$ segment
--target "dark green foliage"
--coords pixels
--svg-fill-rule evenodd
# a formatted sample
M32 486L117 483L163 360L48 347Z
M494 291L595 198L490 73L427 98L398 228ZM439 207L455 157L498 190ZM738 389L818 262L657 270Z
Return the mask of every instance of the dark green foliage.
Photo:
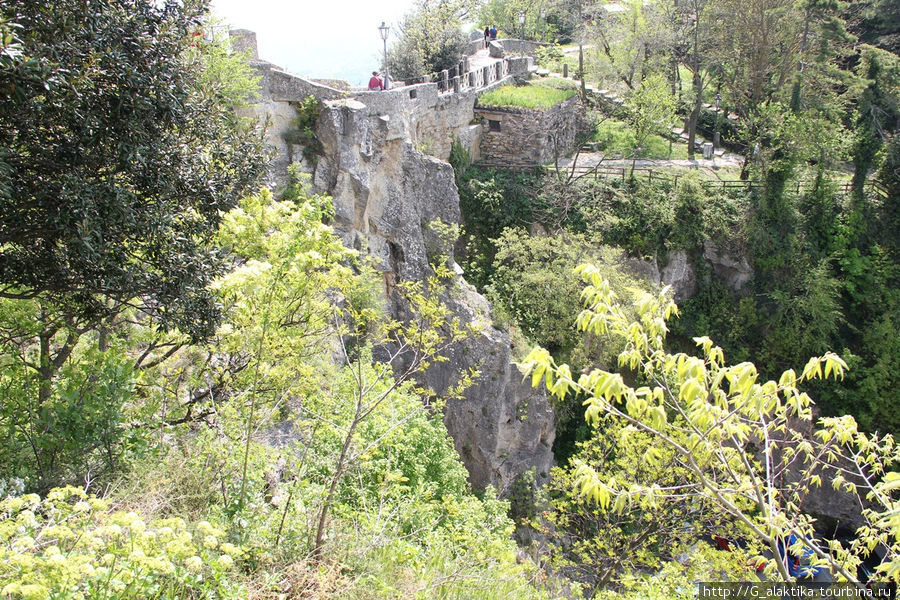
M473 166L462 176L459 187L461 208L463 213L466 244L463 263L468 281L481 289L490 282L496 249L493 243L507 227L527 227L533 222L539 176L535 174L488 169Z
M884 195L880 201L880 221L883 225L878 237L886 247L891 249L895 261L900 262L900 134L895 133L886 150L884 161L878 173L878 181L884 190Z
M580 198L575 202L581 212L570 220L577 229L579 222L584 222L587 231L599 237L604 243L624 248L630 255L638 257L658 257L664 260L668 250L699 251L705 239L719 241L734 236L742 211L739 200L726 194L710 192L694 175L686 175L679 178L674 188L669 182L656 184L637 180L629 182L604 181L587 179L580 182L575 189Z
M839 231L839 219L841 208L835 183L828 179L821 171L816 174L812 190L800 199L798 206L802 220L806 249L811 256L817 259L828 255L836 249L834 245Z
M867 82L858 104L858 110L854 125L854 135L852 152L854 169L853 184L854 194L858 201L862 200L864 193L864 184L870 170L875 164L877 153L884 143L885 132L895 130L900 122L900 98L896 97L900 89L900 58L887 52L871 47L863 48L858 74Z
M859 0L855 2L847 3L845 9L852 32L858 36L861 42L875 45L895 53L900 53L900 4L893 0Z
M322 151L322 143L318 140L315 129L320 109L319 101L314 96L309 96L297 103L296 110L297 115L293 123L293 128L283 135L284 141L289 144L301 145L304 158L314 163L317 157Z
M218 315L206 286L215 270L215 254L207 245L223 213L255 184L264 167L261 139L235 117L216 89L200 82L203 71L202 38L195 36L206 4L138 0L126 3L103 0L89 3L6 2L6 17L20 25L22 56L0 72L0 170L0 291L6 297L44 297L65 305L71 314L94 322L137 297L163 327L177 327L199 339L211 333Z

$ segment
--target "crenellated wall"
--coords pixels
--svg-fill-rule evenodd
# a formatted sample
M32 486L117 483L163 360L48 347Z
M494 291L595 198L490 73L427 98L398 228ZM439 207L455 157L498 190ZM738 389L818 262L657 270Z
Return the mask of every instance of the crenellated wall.
M474 121L474 106L478 95L509 82L514 78L526 76L534 68L529 57L512 57L483 64L465 59L461 64L469 70L461 74L455 84L449 72L437 73L438 82L399 86L387 91L342 90L293 75L270 63L257 58L250 61L261 78L259 94L256 104L246 112L270 123L267 132L269 142L276 150L270 180L273 185L283 184L287 166L292 162L303 160L299 152L284 142L283 135L291 129L295 115L294 104L310 96L325 102L352 98L366 107L367 115L384 119L392 136L404 136L416 147L428 154L444 160L448 159L453 141L458 140L473 160L478 159L481 146L481 125ZM255 33L245 30L231 31L234 46L257 56Z

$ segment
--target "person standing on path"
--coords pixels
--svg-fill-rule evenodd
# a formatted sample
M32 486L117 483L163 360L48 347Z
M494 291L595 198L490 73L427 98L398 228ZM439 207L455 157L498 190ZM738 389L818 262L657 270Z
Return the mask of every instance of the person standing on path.
M497 30L496 28L493 24L490 29L490 39L492 40L496 40L497 38Z
M372 76L369 81L368 86L369 91L380 91L384 89L383 81L379 77L377 71L373 71Z
M486 26L484 30L484 47L487 48L489 43L490 35L490 27Z

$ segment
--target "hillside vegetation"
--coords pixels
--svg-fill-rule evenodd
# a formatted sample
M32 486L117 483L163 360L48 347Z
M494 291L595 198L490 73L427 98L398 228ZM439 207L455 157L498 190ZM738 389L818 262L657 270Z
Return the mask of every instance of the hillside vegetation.
M522 5L511 0L417 4L391 60L413 73L455 64L464 43L457 24L475 14L513 32L522 10L528 37L580 42L582 76L619 90L623 102L594 120L601 153L634 162L641 151L661 155L676 121L687 121L689 140L717 132L743 159L740 186L715 185L693 173L644 179L634 167L609 180L600 170L558 167L516 172L470 166L458 141L453 155L464 225L431 222L430 276L418 282L388 277L365 251L346 247L331 226L337 217L330 197L315 194L296 167L277 194L261 185L269 166L263 124L243 117L258 83L245 56L231 52L227 40L205 37L206 3L144 0L53 3L12 0L0 11L0 599L470 599L694 598L698 581L801 581L816 574L856 587L900 582L900 449L894 441L900 407L900 63L884 1L850 9L840 4L714 0L622 4L619 13L587 2ZM446 252L455 242L466 279L492 300L494 324L508 332L522 376L551 396L557 416L556 466L543 488L524 477L508 490L472 489L442 411L482 376L459 343L483 332L448 309L466 287ZM574 97L580 85L557 82L497 89L479 100L485 106L545 108ZM315 130L319 104L304 101L292 139L312 157L324 147ZM810 510L809 499L827 491L825 505L850 499L854 521ZM694 278L675 279L680 304L656 274L671 264ZM405 308L402 321L388 314L385 288ZM440 368L441 395L422 383Z

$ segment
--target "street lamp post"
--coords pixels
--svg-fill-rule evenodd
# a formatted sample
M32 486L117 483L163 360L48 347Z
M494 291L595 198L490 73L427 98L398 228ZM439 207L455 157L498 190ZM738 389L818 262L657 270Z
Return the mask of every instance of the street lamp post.
M381 25L378 28L381 37L383 41L384 63L383 62L384 70L384 81L383 85L385 90L389 89L389 74L386 49L386 43L389 35L390 27L383 21Z
M525 37L524 28L526 18L526 14L523 10L519 14L519 21L521 28L520 48L523 57L525 54L524 41Z

